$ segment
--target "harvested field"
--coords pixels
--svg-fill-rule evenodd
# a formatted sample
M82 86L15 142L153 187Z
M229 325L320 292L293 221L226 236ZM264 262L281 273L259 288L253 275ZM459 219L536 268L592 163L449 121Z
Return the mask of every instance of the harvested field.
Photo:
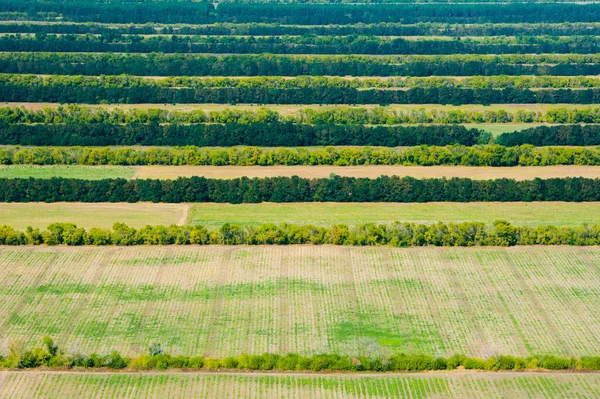
M572 165L560 166L506 167L477 167L455 166L388 166L382 165L360 166L327 166L177 166L142 166L136 167L136 177L141 179L145 178L162 179L174 179L178 177L203 176L210 178L217 178L228 179L245 176L250 177L298 176L306 178L328 178L332 173L343 176L374 178L384 175L410 176L417 178L447 178L456 177L483 180L489 179L508 178L519 180L530 180L537 177L544 178L577 177L600 178L600 167Z
M0 257L0 340L24 338L29 344L40 343L43 335L51 334L61 346L71 351L103 353L115 349L129 355L145 353L152 342L160 342L169 353L220 356L268 352L308 354L318 352L372 355L398 352L449 355L456 353L486 357L494 354L584 356L600 351L600 319L596 316L600 303L600 248L556 247L478 248L427 248L411 249L338 247L330 246L128 247L124 248L72 247L2 247Z
M5 224L24 231L29 226L36 228L46 228L49 224L57 222L70 222L87 229L95 227L102 228L111 228L115 222L123 223L136 228L140 228L149 224L156 225L186 224L188 204L120 203L0 203L0 224Z
M59 165L45 166L23 165L11 165L9 166L0 166L0 178L50 178L54 177L96 180L114 178L120 178L131 179L134 175L135 169L129 167L109 166L84 166L80 165L70 166Z
M536 226L543 225L566 226L578 226L584 223L593 224L600 224L600 203L566 203L562 202L528 203L474 203L295 203L227 204L209 203L192 205L190 215L189 223L202 225L211 228L219 228L225 223L233 223L243 225L259 225L265 223L274 223L311 224L319 226L329 226L340 223L352 226L367 223L391 223L396 221L432 224L440 221L447 222L480 222L491 223L497 220L506 220L516 225Z
M33 397L50 399L69 397L97 399L110 398L224 398L315 398L359 398L363 399L386 398L483 398L487 399L534 398L549 398L596 397L600 392L600 374L557 373L549 374L527 373L441 373L375 376L369 375L305 375L229 373L225 374L171 373L156 374L20 372L0 373L0 397Z

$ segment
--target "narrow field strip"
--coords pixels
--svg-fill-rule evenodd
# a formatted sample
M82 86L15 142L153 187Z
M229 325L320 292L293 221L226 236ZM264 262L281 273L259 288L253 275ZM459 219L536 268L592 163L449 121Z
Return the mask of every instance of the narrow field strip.
M352 226L367 223L390 223L396 221L402 221L432 224L439 222L484 222L489 224L497 220L505 220L515 225L538 226L543 225L566 226L578 226L584 224L600 224L600 203L576 203L550 202L541 203L411 203L404 204L360 203L356 204L340 203L299 203L295 204L275 203L247 204L223 204L209 203L191 205L189 223L202 225L208 228L219 228L226 223L257 226L264 223L273 223L310 224L320 226L329 226L340 223ZM4 213L3 207L9 207L13 204L0 204L0 219Z
M315 375L252 373L162 373L88 373L60 372L2 372L0 376L0 397L41 398L48 399L70 397L97 399L119 398L128 399L153 397L158 398L268 398L311 399L334 398L356 399L395 398L465 398L505 399L529 397L536 398L567 398L596 397L600 392L600 374L554 373L547 374L533 373L434 373L418 375Z
M600 322L593 314L600 304L600 270L596 259L600 258L600 248L557 247L392 249L388 248L350 248L326 246L186 247L157 246L128 248L2 247L0 254L1 339L22 339L31 345L39 343L42 337L50 333L60 346L87 353L117 350L126 355L145 354L150 343L160 342L168 353L223 357L242 353L289 352L308 354L323 352L375 356L401 352L435 354L442 357L462 352L469 356L488 357L496 354L581 356L597 354L600 349Z
M130 167L112 166L100 166L66 165L38 166L30 165L6 165L0 167L0 178L40 178L47 179L55 177L96 180L120 178L129 179L134 178L135 173L135 169Z
M30 226L34 228L46 228L49 224L59 222L73 223L79 227L89 228L112 228L114 223L123 223L132 227L141 228L147 225L158 225L185 224L188 213L186 204L121 203L100 203L96 204L82 203L0 203L0 224L9 225L16 229L23 230Z
M373 165L369 166L215 166L142 166L136 167L136 179L174 179L180 177L203 176L209 178L229 179L246 176L250 178L254 177L297 176L307 178L326 178L333 174L351 177L376 178L382 175L410 176L416 178L450 178L455 177L482 180L504 178L519 180L530 180L536 178L548 178L577 177L596 178L600 177L600 167L572 165L562 166L508 167L474 167L452 166L391 166Z

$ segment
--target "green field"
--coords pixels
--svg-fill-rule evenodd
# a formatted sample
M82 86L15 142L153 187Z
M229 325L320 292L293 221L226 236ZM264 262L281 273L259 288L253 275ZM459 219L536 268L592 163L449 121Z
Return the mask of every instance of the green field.
M290 204L280 203L245 204L222 204L210 203L193 205L190 213L189 224L202 224L207 227L219 227L226 223L234 223L244 225L258 225L264 223L275 223L312 224L320 226L330 226L337 223L356 225L367 223L390 223L396 221L407 221L431 224L439 221L456 222L478 221L490 223L496 220L507 220L514 224L532 226L542 225L575 226L585 223L592 224L600 224L600 203L573 203L551 202L545 203L410 203L406 204L394 203L313 203Z
M0 258L0 340L22 339L31 345L39 343L44 335L51 335L60 346L86 353L118 350L127 355L145 354L150 343L158 342L170 353L220 357L245 353L332 353L376 356L399 352L448 356L458 353L485 358L494 354L584 356L600 352L600 319L596 316L600 303L600 248L557 247L392 249L309 246L237 246L187 247L165 246L119 248L85 247L3 247Z
M187 218L187 205L181 204L120 203L0 203L0 224L9 225L16 229L24 230L30 226L34 228L46 228L50 223L63 222L73 223L80 227L88 229L96 227L101 228L111 228L115 222L123 223L136 228L140 228L149 224L158 225L184 224Z
M113 178L120 178L131 179L134 175L135 169L130 167L108 166L103 166L99 167L93 166L83 166L79 165L71 166L58 166L56 165L50 166L16 165L12 166L0 166L0 178L53 178L51 177L97 180Z
M343 398L349 399L402 398L420 399L431 398L483 398L487 399L534 398L563 398L598 397L600 393L600 375L567 373L541 375L530 373L460 373L419 375L371 376L311 375L223 374L171 373L161 374L85 373L10 372L0 375L0 397L33 397L51 399L68 397L101 399L118 398L167 398L174 397L195 399L200 398L270 398L309 399Z

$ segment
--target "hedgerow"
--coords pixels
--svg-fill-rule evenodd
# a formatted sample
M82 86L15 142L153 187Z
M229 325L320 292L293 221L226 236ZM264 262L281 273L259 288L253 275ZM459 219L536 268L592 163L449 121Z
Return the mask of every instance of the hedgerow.
M587 246L600 244L600 225L571 227L542 226L538 227L514 226L505 221L497 221L490 225L477 222L424 224L395 222L391 224L367 224L351 227L341 224L325 227L285 224L277 225L268 223L257 226L241 226L227 223L218 229L209 230L200 225L184 226L147 226L138 230L121 223L115 223L112 229L93 228L86 230L71 223L53 223L44 230L29 228L24 232L5 225L0 226L0 245L65 245L72 246L89 245L102 246L113 245L120 246L143 245L268 245L324 244L357 246L389 246L400 247L445 246L450 247L485 246L544 245L568 245Z

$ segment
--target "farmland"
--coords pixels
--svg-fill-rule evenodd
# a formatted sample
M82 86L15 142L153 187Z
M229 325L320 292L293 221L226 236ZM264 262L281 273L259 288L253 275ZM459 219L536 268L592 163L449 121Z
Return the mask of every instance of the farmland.
M0 5L0 383L0 397L41 398L69 397L432 398L600 397L600 105L600 4L592 1L535 0L529 1L283 0L152 1L106 0L1 0Z
M600 276L597 265L600 254L597 248L541 247L448 249L366 249L329 246L251 247L158 247L122 248L4 248L0 254L1 276L0 286L2 338L18 337L33 343L49 332L58 342L82 352L118 350L126 354L142 354L151 342L159 342L171 353L191 353L215 356L262 352L299 353L331 352L378 355L394 352L452 354L457 352L484 357L504 352L516 355L547 354L574 356L596 353L600 347L595 309L600 305L598 291Z
M342 376L338 375L208 374L178 373L155 374L93 373L12 372L0 374L0 397L35 397L51 399L67 396L81 398L100 399L117 397L127 399L154 397L209 398L296 398L363 398L367 399L384 398L458 398L507 399L527 397L545 398L595 397L600 391L600 377L596 374L557 373L547 374L511 373L470 373L380 376L364 375Z

